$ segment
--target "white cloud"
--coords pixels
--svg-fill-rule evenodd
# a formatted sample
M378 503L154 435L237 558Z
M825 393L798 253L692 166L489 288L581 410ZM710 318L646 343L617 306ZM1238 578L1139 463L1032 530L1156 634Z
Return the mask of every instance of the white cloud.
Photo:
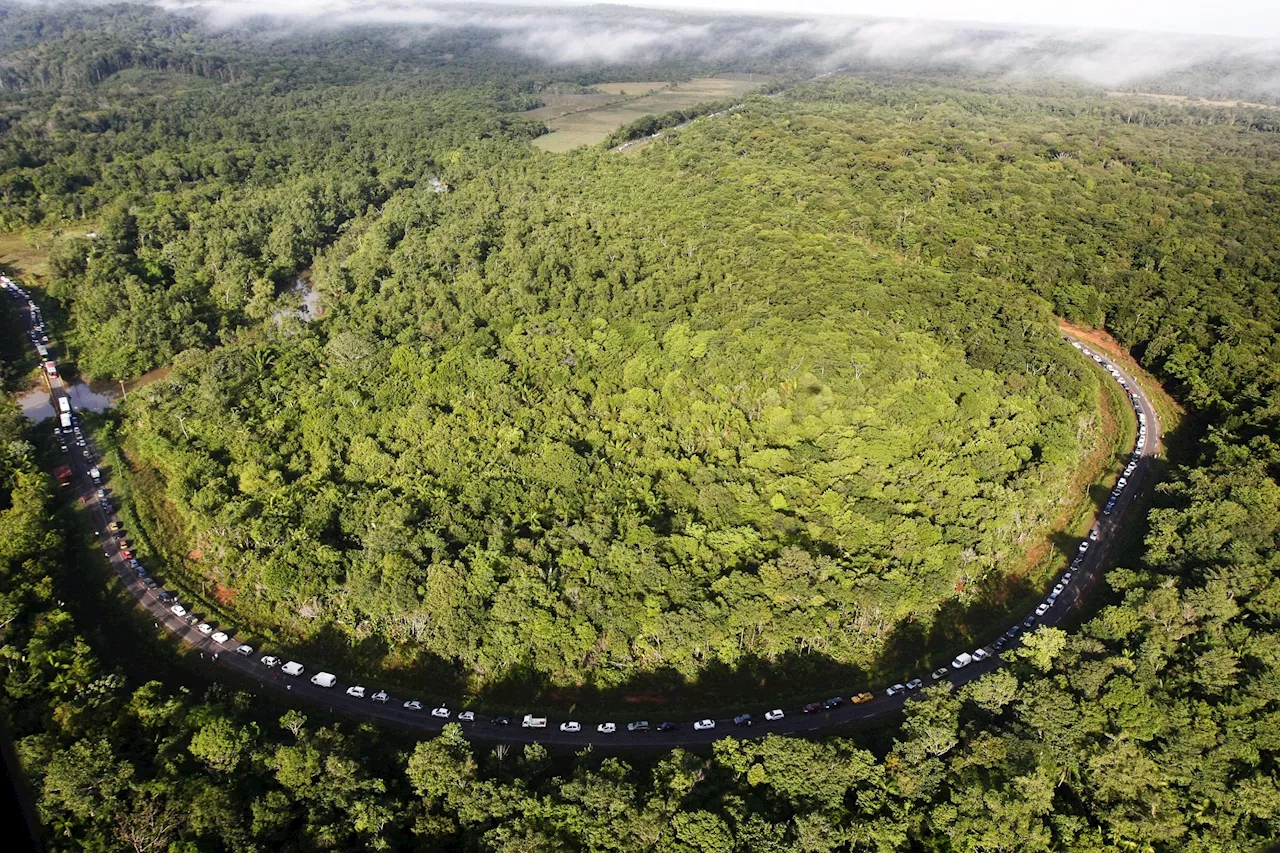
M503 48L551 63L618 63L674 58L763 56L780 48L810 48L814 64L830 69L847 63L904 65L922 68L945 66L987 71L1058 76L1103 86L1115 86L1160 73L1180 70L1217 58L1259 60L1280 69L1280 41L1092 29L960 24L937 21L789 15L771 18L721 15L680 15L619 6L594 6L573 8L496 6L483 3L434 5L427 0L392 2L372 0L222 0L199 3L188 0L160 0L169 8L203 12L214 25L226 26L269 15L281 30L302 21L313 27L333 28L358 24L396 26L428 33L465 27L492 31ZM991 0L946 7L957 13L976 8L1014 8ZM798 0L796 8L852 8L857 5ZM780 0L724 0L773 8ZM918 8L908 1L901 8Z

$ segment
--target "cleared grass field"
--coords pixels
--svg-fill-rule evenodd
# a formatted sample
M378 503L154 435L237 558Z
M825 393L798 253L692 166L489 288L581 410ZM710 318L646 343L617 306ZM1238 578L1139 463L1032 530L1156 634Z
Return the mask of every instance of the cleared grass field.
M548 96L548 105L529 113L545 120L551 132L533 141L534 145L545 151L560 153L584 145L597 144L618 128L646 115L664 113L674 109L684 109L703 102L744 95L760 85L759 81L726 76L698 79L674 85L664 83L636 82L598 84L594 87L609 94L603 95L574 95ZM561 106L551 105L568 98L584 99L576 110L567 111ZM610 102L595 104L586 99L610 98Z
M45 264L51 246L55 239L53 229L40 228L0 233L0 269L12 275L42 278L48 273ZM73 225L63 226L59 236L63 239L83 235L94 228L93 222L81 221Z
M47 254L47 243L41 242L39 247L29 240L25 233L6 232L0 234L0 268L18 276L31 275L42 275L44 271L44 264Z

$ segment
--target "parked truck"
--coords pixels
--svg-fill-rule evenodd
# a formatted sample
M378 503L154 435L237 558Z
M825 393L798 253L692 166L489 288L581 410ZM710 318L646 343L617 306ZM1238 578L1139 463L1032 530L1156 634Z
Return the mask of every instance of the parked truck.
M60 424L63 429L72 429L72 415L68 412L61 412L59 418Z
M68 397L59 395L57 398L59 410L61 413L70 414L71 410L70 402Z
M535 717L527 713L522 720L522 727L527 728L545 728L547 725L547 718L541 717Z

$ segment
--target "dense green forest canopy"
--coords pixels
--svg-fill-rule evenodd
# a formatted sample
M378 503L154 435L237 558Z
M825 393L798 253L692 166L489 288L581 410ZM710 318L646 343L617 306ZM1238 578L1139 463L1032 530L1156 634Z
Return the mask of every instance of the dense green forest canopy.
M1252 851L1280 838L1280 652L1279 156L1272 112L1110 98L1055 83L864 73L799 84L622 156L594 150L552 157L524 144L539 128L519 114L547 81L590 85L605 76L514 59L458 66L401 65L413 53L379 45L282 57L136 7L0 15L6 41L0 170L7 228L85 225L97 238L56 241L46 293L69 310L59 334L86 373L122 377L173 362L171 380L131 397L115 427L142 472L160 471L174 551L205 547L203 559L172 567L234 586L240 616L297 631L332 625L354 638L379 635L483 677L518 661L556 682L663 664L684 669L802 648L807 656L875 655L881 620L934 607L961 577L982 583L1056 505L1068 472L1095 433L1096 386L1055 337L1052 313L1107 328L1193 410L1184 453L1155 494L1142 548L1109 573L1095 613L1073 632L1039 631L996 673L959 691L929 690L895 730L816 742L776 738L642 760L482 748L453 731L427 743L279 707L185 669L126 619L76 516L45 473L59 456L6 405L0 409L0 705L29 775L51 850L308 851L348 849L766 851ZM302 323L278 295L308 265L325 316ZM19 329L16 310L1 299L0 330ZM21 356L0 347L7 382Z
M1060 503L1095 419L1096 385L1066 359L1045 307L1020 291L878 257L847 234L842 201L818 183L800 205L705 152L667 159L492 157L487 146L449 172L454 192L401 192L373 216L361 217L315 264L314 279L330 315L307 329L289 325L181 362L169 381L138 401L132 438L142 459L160 468L208 568L247 607L271 607L280 621L302 600L325 621L372 629L490 675L520 664L557 679L614 678L660 664L695 673L699 662L816 649L847 663L870 656L896 622L988 574Z

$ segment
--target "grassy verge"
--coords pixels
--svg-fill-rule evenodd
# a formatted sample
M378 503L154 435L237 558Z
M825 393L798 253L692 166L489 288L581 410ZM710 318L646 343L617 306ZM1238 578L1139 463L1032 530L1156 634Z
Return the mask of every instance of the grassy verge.
M1154 376L1146 370L1117 342L1106 331L1074 326L1061 320L1059 327L1080 339L1118 365L1134 378L1155 409L1163 435L1170 436L1181 433L1180 428L1187 417L1187 412L1163 387Z
M186 534L180 518L168 504L160 474L153 469L133 466L118 439L112 416L90 416L87 424L101 457L112 499L126 535L139 559L151 575L178 598L189 611L199 614L202 620L220 627L232 624L229 613L224 611L216 597L210 593L208 580L192 571L185 550Z

